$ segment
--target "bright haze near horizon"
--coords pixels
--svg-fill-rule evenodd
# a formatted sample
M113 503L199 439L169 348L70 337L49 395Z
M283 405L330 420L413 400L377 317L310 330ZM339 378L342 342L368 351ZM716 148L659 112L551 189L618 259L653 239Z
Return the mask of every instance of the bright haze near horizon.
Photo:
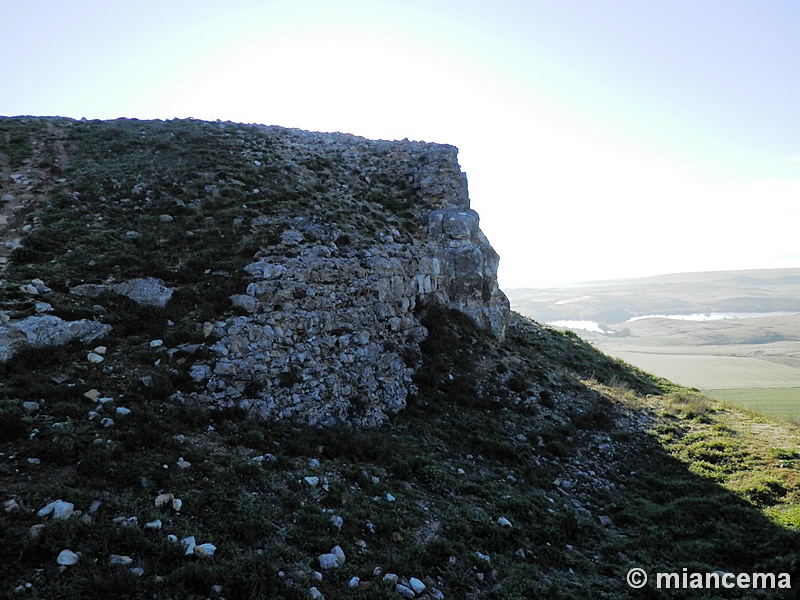
M468 175L472 205L481 215L481 227L501 257L500 284L505 288L532 287L676 272L800 266L800 34L800 4L794 0L518 0L317 0L21 1L0 0L0 51L3 57L0 114L105 119L124 117L147 119L192 118L278 125L318 131L340 131L378 139L413 139L458 145L460 163Z

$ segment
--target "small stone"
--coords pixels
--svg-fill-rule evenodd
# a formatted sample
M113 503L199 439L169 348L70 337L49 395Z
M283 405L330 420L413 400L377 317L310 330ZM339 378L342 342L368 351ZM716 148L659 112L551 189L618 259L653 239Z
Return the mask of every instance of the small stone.
M184 546L185 550L185 555L192 555L196 546L196 540L194 536L189 536L183 539L179 542Z
M28 458L27 461L28 463L33 465L37 465L41 464L41 459L32 457L30 458Z
M116 414L121 416L125 416L131 414L132 411L128 408L124 407L117 407L116 410Z
M386 496L386 500L389 502L393 502L397 499L390 493L387 493Z
M409 580L409 584L411 588L416 594L420 594L426 589L426 585L422 581L412 576Z
M399 594L405 598L413 599L416 596L413 590L406 586L399 583L395 585L395 589Z
M39 410L40 406L38 402L31 401L23 402L23 408L27 414L31 414Z
M316 600L320 600L324 598L323 594L315 587L311 587L309 590L309 594L312 599Z
M111 566L119 565L123 566L127 566L133 563L133 559L129 556L123 555L111 554L107 563Z
M345 555L341 547L337 545L332 548L331 553L335 555L341 564L344 564L345 560Z
M14 513L19 512L20 508L19 504L16 500L12 498L4 502L4 512L9 513Z
M137 577L140 577L144 575L144 569L141 567L134 567L130 569L131 574Z
M95 348L94 347L93 351L98 354L104 356L107 352L107 347L105 346L99 346Z
M304 478L304 480L307 484L313 487L317 486L319 483L319 477L315 476L308 476Z
M160 530L162 527L162 521L159 519L149 522L144 525L144 528L152 530Z
M205 544L196 545L194 548L194 555L203 558L212 557L216 550L216 546L210 543L203 543Z
M340 567L339 558L335 554L329 553L325 554L321 554L318 558L319 564L323 570L327 570Z
M6 194L2 196L2 201L5 202L12 202L15 200L15 196L12 194Z
M510 521L504 517L500 516L497 520L497 524L501 526L502 527L508 528L512 527L512 525Z
M73 565L77 563L79 559L78 555L72 551L68 549L63 549L59 554L57 558L57 564L64 566L69 566Z
M600 525L604 527L609 527L613 526L613 522L611 518L605 515L602 515L598 517Z
M74 511L74 504L73 504L60 499L50 503L38 511L37 516L42 517L52 514L54 519L65 519L70 517Z
M103 362L105 358L101 355L94 352L91 352L87 354L87 359L90 363L95 364L99 364Z
M320 463L319 459L315 458L311 458L313 459L310 459L308 464L309 468L316 469L320 467Z
M149 345L150 345L151 348L157 348L162 347L164 343L162 339L156 339L151 341Z
M354 576L349 580L348 584L350 588L356 588L358 587L360 582L360 578L358 576Z
M174 499L174 495L170 493L162 493L156 497L155 502L155 508L161 508L171 503Z
M343 525L343 521L342 517L337 515L333 515L330 520L333 527L337 528L338 529L342 529Z
M190 467L191 467L192 463L188 461L184 460L184 458L180 457L176 463L179 469L186 469Z
M174 217L168 214L161 214L159 217L159 221L165 223L172 222L174 221Z
M84 397L92 401L96 402L101 396L100 392L96 389L91 389L83 394Z
M526 558L526 554L523 548L520 548L516 550L515 555L521 558Z
M389 583L397 583L397 582L399 578L397 574L391 573L387 573L383 576L383 580Z
M172 509L176 512L180 512L182 508L182 501L183 500L175 498L177 499L172 500Z
M314 571L312 574L313 578L317 581L322 581L323 579L323 575L322 573L318 571Z
M37 524L32 526L29 530L29 536L33 539L37 539L40 535L45 526L44 524Z
M115 422L112 418L106 417L101 420L101 425L106 428L114 427L115 423Z
M126 517L124 516L120 516L113 519L112 518L112 522L118 524L123 527L138 527L138 518L135 516Z
M480 552L476 552L476 555L478 559L488 563L491 561L490 557Z

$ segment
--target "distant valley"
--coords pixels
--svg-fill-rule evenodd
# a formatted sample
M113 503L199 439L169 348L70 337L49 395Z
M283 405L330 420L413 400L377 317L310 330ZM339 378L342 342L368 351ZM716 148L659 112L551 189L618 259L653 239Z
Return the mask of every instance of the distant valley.
M800 268L676 274L645 278L593 283L561 288L505 290L515 310L542 323L572 330L604 352L648 371L684 385L695 387L714 397L774 416L791 420L800 419Z

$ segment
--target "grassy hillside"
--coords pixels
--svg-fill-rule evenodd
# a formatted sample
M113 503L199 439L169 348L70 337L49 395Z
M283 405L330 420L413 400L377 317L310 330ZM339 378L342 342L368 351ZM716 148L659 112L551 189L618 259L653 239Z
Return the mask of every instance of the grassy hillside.
M573 334L544 327L515 313L502 344L460 314L428 305L418 310L429 333L410 406L381 427L316 429L287 420L271 423L256 422L241 412L175 402L173 392L193 389L178 344L204 340L203 322L235 312L228 298L243 286L241 267L280 230L281 221L302 213L335 220L363 245L384 226L411 237L419 226L416 210L398 182L368 185L356 173L345 174L362 193L357 206L339 206L329 182L338 166L308 154L304 168L290 150L273 151L259 130L230 124L117 122L109 124L69 123L57 138L46 122L0 122L0 151L9 156L4 173L40 168L39 202L28 218L31 226L6 271L0 298L5 313L30 311L37 300L21 289L37 277L50 287L45 299L62 318L97 318L112 324L104 363L89 363L83 345L19 353L0 371L0 596L35 598L237 599L314 597L312 588L327 598L397 598L418 579L426 588L418 598L708 598L706 591L628 587L625 576L634 566L655 572L707 571L790 573L793 591L724 590L724 598L793 597L800 583L800 433L797 428L738 411L603 355ZM68 293L74 284L106 281L156 275L179 290L165 307L144 309L122 297L82 298ZM56 499L73 504L73 513L64 519L37 513ZM47 143L69 156L57 174L44 161ZM319 558L338 545L346 558L334 568L322 568ZM270 176L249 172L255 160L273 167ZM191 536L203 548L187 555L183 540ZM78 562L61 567L56 560L72 550Z

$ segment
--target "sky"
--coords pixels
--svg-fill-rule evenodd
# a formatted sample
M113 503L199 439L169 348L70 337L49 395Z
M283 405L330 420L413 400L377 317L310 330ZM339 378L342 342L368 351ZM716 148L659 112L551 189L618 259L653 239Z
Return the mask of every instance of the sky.
M198 118L345 132L377 139L411 139L454 144L468 178L472 208L480 212L482 229L501 257L499 277L503 288L533 287L690 271L800 267L800 70L800 4L794 0L309 0L69 0L0 0L0 115L65 116L75 118Z

